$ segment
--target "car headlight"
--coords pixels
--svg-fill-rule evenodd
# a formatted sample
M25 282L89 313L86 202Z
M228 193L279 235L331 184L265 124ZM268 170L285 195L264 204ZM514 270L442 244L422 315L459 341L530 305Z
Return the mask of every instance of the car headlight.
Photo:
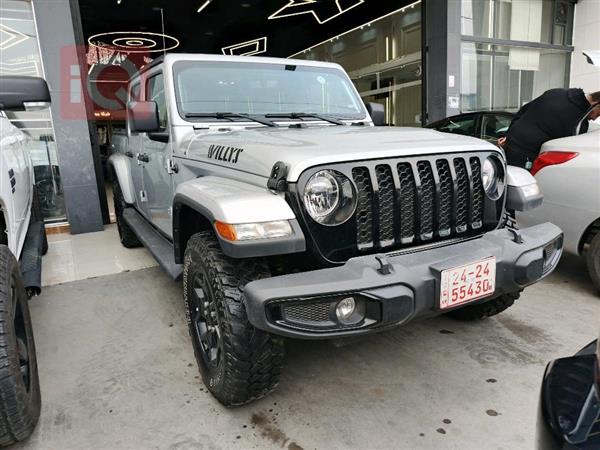
M304 205L311 218L322 225L333 226L339 225L347 221L355 211L356 207L357 198L353 184L346 176L339 172L331 170L321 170L310 177L305 187L303 198Z
M505 177L503 165L499 159L493 156L489 156L484 161L482 169L482 182L484 190L489 197L493 199L497 199L502 196L505 185Z

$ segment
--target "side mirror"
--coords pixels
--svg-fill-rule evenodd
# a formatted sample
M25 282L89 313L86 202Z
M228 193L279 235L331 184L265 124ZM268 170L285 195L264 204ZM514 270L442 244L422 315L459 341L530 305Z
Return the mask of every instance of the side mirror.
M158 110L156 102L150 101L134 101L127 104L127 117L130 128L132 132L155 132L160 130Z
M381 126L385 125L385 114L384 107L382 104L371 102L364 104L375 126Z
M45 80L41 78L24 76L0 76L0 110L19 111L40 109L49 107L50 102L50 94Z

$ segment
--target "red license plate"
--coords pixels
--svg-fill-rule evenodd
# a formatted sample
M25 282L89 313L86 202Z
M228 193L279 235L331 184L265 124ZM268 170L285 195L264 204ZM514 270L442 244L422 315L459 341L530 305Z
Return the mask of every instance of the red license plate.
M492 295L495 290L496 268L496 261L495 257L490 257L479 261L450 269L442 271L441 276L440 303L440 308L443 309L451 308L471 301Z

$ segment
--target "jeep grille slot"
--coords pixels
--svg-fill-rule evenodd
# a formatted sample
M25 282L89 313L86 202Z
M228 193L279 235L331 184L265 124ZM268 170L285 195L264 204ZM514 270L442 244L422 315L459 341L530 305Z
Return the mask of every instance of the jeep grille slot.
M457 233L464 233L467 229L468 211L469 207L470 187L469 178L464 159L460 158L454 159L454 165L456 176L455 181L457 192L455 205L456 209L455 225Z
M453 184L453 180L449 164L447 160L437 160L436 164L438 173L440 186L439 195L438 224L439 232L440 236L447 236L451 234L452 210L452 205L454 193Z
M399 179L400 213L400 232L401 242L405 244L411 243L414 239L414 229L416 198L416 188L411 165L408 163L400 163L397 167Z
M379 204L379 231L382 244L385 246L394 244L394 183L390 166L386 165L377 165L376 170L379 194L378 198Z
M423 241L427 241L433 239L433 225L434 203L434 198L435 184L431 167L429 161L419 161L417 165L420 185L419 201L420 213L420 239Z
M483 207L484 193L481 169L481 164L479 158L471 157L470 161L473 183L473 195L472 218L472 227L475 229L482 227L483 213Z
M364 167L357 167L352 170L353 177L357 188L358 202L356 214L357 228L357 242L359 249L366 249L373 246L372 224L372 213L373 191L368 168Z
M368 167L353 167L352 176L357 188L358 200L356 215L356 235L358 250L365 250L373 247L386 248L398 243L407 244L416 240L422 243L431 242L436 236L441 237L464 234L468 229L475 230L481 228L483 224L484 194L481 172L481 163L478 157L465 158L458 157L445 159L419 160L412 163L402 162L395 165L387 164L377 164L372 173ZM396 178L393 173L393 169L397 174Z

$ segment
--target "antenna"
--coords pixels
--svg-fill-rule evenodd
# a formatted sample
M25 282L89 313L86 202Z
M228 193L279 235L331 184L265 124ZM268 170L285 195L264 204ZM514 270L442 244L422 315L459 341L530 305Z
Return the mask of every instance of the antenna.
M166 55L166 46L165 35L165 31L164 16L163 9L162 7L160 8L161 18L162 37L163 43L163 55L167 56Z

